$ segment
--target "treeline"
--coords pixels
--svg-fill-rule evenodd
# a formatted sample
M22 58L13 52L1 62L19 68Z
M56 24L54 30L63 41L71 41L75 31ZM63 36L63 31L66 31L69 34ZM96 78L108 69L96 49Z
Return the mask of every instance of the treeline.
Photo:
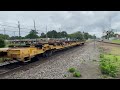
M42 38L47 38L45 37L50 38L67 38L72 39L83 40L83 39L87 40L88 38L92 39L97 37L89 34L90 33L84 32L80 32L80 31L70 34L69 35L66 31L58 32L56 30L48 31L47 34L43 33L42 32L40 36L38 36L38 32L34 31L36 30L31 30L28 35L27 35L24 37L15 36L9 37L11 36L7 35L0 34L0 38L5 39L29 39Z

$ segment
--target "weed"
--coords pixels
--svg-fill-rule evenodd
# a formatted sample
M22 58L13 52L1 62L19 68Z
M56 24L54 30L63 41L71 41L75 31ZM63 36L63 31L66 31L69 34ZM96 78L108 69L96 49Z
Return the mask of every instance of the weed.
M81 73L77 71L73 73L73 77L80 77L81 75Z
M67 75L64 75L64 77L67 77Z
M75 72L75 68L70 68L69 71L70 72L72 73Z
M117 57L116 57L109 55L108 56L110 57L104 58L106 57L102 58L101 57L100 64L101 72L104 74L106 74L110 76L115 77L117 76L118 68L119 66Z

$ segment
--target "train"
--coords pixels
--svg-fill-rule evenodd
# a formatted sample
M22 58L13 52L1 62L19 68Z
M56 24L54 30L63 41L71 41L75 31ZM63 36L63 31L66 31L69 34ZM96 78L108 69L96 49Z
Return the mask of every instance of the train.
M85 41L77 41L79 40L75 41L76 40L72 41L56 40L49 40L46 42L44 42L40 41L35 43L31 42L33 43L26 43L25 45L21 45L15 46L13 45L8 48L4 48L0 49L0 58L4 58L4 61L11 61L13 60L21 62L27 62L34 58L35 59L39 58L40 56L44 57L48 57L52 55L53 53L57 51L66 49L77 46L84 45ZM18 41L17 42L18 44Z

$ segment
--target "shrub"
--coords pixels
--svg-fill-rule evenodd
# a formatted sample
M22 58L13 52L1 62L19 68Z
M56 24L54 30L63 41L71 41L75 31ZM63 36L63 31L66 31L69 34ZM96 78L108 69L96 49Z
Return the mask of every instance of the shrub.
M73 73L73 76L76 77L80 77L81 75L81 73L77 71Z
M75 72L75 68L70 68L69 71L70 72L72 73Z
M116 73L118 72L117 68L119 67L112 61L115 61L116 57L114 60L110 59L102 58L100 62L100 65L101 71L104 75L105 74L109 75L113 77L116 77Z
M0 48L6 47L5 46L5 41L4 40L0 38Z

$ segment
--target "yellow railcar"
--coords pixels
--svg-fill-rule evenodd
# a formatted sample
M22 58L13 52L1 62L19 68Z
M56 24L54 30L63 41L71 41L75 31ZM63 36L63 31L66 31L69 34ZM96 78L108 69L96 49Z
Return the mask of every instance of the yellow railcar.
M44 53L43 49L39 49L35 47L28 47L26 48L13 48L8 50L7 54L8 58L15 60L21 61L25 61L29 60L36 55L43 53Z
M50 56L48 55L52 54L53 51L59 50L75 46L79 45L85 42L77 42L79 41L75 42L76 41L72 42L67 42L53 43L52 44L48 43L38 44L38 46L33 45L33 46L26 47L22 47L10 48L6 50L7 54L7 56L5 57L12 59L10 60L15 60L22 61L23 62L28 61L32 58L37 56L38 55L42 55L43 54L45 56Z

